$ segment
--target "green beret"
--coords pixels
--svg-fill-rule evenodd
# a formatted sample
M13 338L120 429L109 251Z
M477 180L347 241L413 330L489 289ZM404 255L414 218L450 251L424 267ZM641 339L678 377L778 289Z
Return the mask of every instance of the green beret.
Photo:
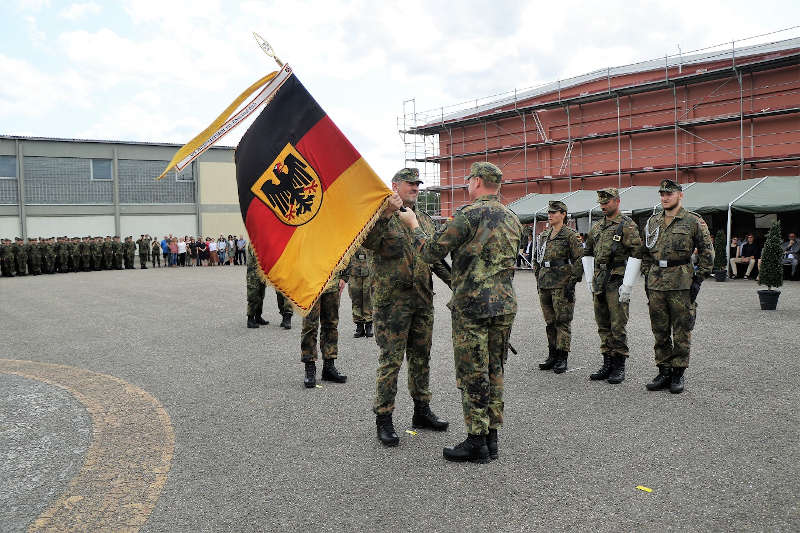
M419 183L423 183L419 176L419 170L416 168L403 168L396 173L392 178L392 182L400 182Z
M618 188L609 187L611 188L605 188L597 191L597 199L598 203L602 204L607 202L614 198L619 198Z
M471 165L470 169L470 173L466 179L469 179L473 177L480 177L488 182L499 184L502 180L502 171L494 164L487 162L476 162Z
M556 212L558 211L567 212L567 208L565 204L561 201L549 201L548 210L548 212Z
M669 179L665 179L660 182L659 192L678 192L682 191L682 186L676 182Z

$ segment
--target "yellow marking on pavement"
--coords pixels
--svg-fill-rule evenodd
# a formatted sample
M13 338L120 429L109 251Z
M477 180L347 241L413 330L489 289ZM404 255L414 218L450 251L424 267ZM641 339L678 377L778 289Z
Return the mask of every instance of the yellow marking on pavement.
M174 450L175 438L169 415L157 399L145 391L116 377L69 366L28 361L0 359L0 372L40 381L66 390L85 406L92 419L92 438L82 468L70 482L65 492L29 526L28 531L136 531L146 523L166 482Z
M652 492L652 489L641 485L640 485L636 487L636 488L642 491L644 491L650 493Z
M405 430L406 433L411 435L413 436L417 435L417 432L412 430Z

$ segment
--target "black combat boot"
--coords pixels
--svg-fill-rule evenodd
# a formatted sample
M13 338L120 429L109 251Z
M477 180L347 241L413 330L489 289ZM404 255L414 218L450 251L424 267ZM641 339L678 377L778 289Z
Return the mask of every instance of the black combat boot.
M496 460L498 457L498 430L496 429L489 428L487 439L487 446L489 453L489 458L492 460Z
M448 427L449 423L445 420L441 419L431 411L429 403L416 400L414 400L414 413L412 419L412 426L415 428L427 428L436 431L445 431Z
M603 357L603 365L599 370L594 373L590 375L590 380L604 380L608 378L611 372L611 356L604 354Z
M669 389L671 394L678 394L684 392L684 374L685 368L681 367L673 367L671 375L671 383Z
M671 375L671 370L669 366L665 365L658 365L659 371L658 375L649 383L646 384L646 389L650 391L656 391L665 389L670 387Z
M253 316L248 316L247 319L247 328L259 328L259 324L255 317Z
M256 319L256 322L260 325L268 325L270 321L266 321L263 317L264 316L258 316L254 318Z
M612 356L611 367L611 371L606 381L610 384L618 384L625 380L625 357L621 355L616 355Z
M364 323L356 323L356 330L355 328L354 338L360 338L365 336Z
M556 349L552 346L548 346L549 353L547 359L543 362L538 365L540 370L551 370L555 366L556 362Z
M281 327L288 330L292 328L291 323L291 317L292 315L287 314L283 314L282 316L282 320L280 326Z
M453 447L445 447L443 450L443 457L449 461L461 462L468 461L475 463L489 463L489 451L488 449L486 435L477 435L469 434L466 440Z
M391 414L376 415L376 424L377 436L383 445L388 446L397 446L399 443L399 438L394 428Z
M335 359L325 359L323 363L323 367L321 375L321 379L325 381L330 381L338 383L344 383L348 380L346 375L341 375L335 366Z
M365 337L370 338L374 336L373 331L373 321L368 321L370 322L366 322L364 327L365 331Z
M305 371L304 386L307 388L314 388L316 385L316 365L314 361L310 361L305 363Z
M556 350L557 359L553 368L553 372L556 374L564 373L567 369L568 352L563 350Z

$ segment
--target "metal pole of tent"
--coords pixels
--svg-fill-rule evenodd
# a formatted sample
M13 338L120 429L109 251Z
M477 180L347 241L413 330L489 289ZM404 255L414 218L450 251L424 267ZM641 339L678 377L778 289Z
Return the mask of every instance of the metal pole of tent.
M762 178L755 184L742 193L734 199L728 204L727 219L727 233L726 252L726 256L728 263L726 264L730 264L730 248L731 234L732 216L731 218L732 210L732 205L737 201L753 190L765 180L769 177L767 176Z

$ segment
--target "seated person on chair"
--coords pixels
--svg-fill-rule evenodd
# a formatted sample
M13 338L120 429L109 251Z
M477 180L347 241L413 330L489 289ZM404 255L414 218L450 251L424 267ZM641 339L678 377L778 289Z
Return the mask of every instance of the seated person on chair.
M747 269L743 279L749 279L749 278L756 263L756 259L760 257L761 253L760 247L755 242L753 234L747 234L747 241L742 245L739 257L731 258L730 263L734 279L737 275L737 264L742 263L747 263Z

